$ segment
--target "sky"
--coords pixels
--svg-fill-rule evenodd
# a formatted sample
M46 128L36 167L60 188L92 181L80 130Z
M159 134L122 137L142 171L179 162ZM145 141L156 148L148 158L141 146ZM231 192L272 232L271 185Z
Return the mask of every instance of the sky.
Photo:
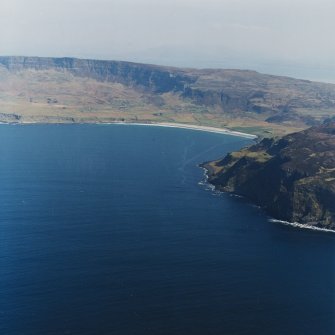
M335 45L334 41L335 23L335 0L56 0L0 0L0 55L50 56L59 57L68 56L84 58L113 59L178 66L205 68L211 67L253 69L261 72L285 75L316 80L335 82Z

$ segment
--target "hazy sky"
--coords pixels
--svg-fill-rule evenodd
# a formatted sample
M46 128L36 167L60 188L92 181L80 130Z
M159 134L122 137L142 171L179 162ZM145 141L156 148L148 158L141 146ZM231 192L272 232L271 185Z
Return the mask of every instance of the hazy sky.
M0 0L0 55L73 56L91 58L120 59L171 65L198 67L220 67L251 68L262 71L309 78L335 81L335 45L334 41L335 25L335 0L56 0Z

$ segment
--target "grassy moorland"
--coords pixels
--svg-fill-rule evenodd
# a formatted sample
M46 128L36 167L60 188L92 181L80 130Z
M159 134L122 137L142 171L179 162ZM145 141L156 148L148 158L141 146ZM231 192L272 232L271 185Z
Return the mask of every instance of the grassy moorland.
M138 122L149 123L153 122L176 123L223 128L254 134L263 137L282 135L300 130L319 123L326 119L335 116L335 85L311 82L284 77L265 75L252 71L230 70L205 70L183 69L122 62L95 61L68 59L28 58L22 57L0 57L0 121L25 123L38 122L54 123L73 122Z

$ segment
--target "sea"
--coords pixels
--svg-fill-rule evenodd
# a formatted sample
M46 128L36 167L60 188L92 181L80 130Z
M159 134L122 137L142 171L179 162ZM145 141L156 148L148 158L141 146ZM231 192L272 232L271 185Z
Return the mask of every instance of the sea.
M198 165L205 161L220 158L228 152L250 144L251 140L240 137L184 129L130 125L1 125L0 130L0 335L57 335L61 334L100 335L231 335L254 334L335 335L335 234L288 226L271 220L263 211L245 199L214 191L206 182L204 172Z

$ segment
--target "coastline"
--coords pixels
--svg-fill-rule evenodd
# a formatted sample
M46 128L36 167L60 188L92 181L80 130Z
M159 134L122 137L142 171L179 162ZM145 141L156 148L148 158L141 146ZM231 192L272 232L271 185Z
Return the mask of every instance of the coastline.
M162 127L175 128L186 129L200 131L215 133L236 136L251 139L255 139L258 137L255 135L231 130L224 128L218 128L206 126L191 125L178 123L168 123L162 122L152 123L118 122L110 122L106 123L103 122L95 124L112 124L127 125L150 126Z
M186 129L214 133L234 136L241 137L253 140L258 138L257 135L236 131L225 128L219 128L207 126L195 125L179 123L159 122L126 122L122 121L104 122L30 122L25 121L23 122L0 122L0 124L19 125L44 124L60 124L58 125L65 124L86 124L107 125L111 125L115 124L120 125L130 125L145 126L162 127L173 128Z
M0 124L16 125L49 124L85 124L108 125L114 125L112 124L121 125L148 126L162 127L175 128L185 129L215 133L234 136L241 137L249 139L255 139L258 137L256 135L235 131L230 130L225 128L218 128L206 126L191 125L187 124L175 123L151 123L129 122L116 121L114 122L76 122L70 123L66 122L62 123L30 122L19 122L15 123L9 122L0 122ZM268 221L274 223L278 223L296 228L313 230L322 232L326 232L335 233L335 230L320 227L306 224L302 224L297 222L291 222L285 221L271 217L269 217ZM208 177L209 169L205 167L200 164L199 166L204 172L204 180L199 182L203 185L207 185L209 186L208 190L218 193L226 193L240 197L244 197L237 194L235 194L218 190L215 186L208 181ZM250 204L254 204L251 201ZM259 207L264 210L261 206ZM263 212L266 214L266 211Z
M306 224L303 224L295 222L291 222L280 220L274 218L270 218L269 221L269 222L282 224L283 225L289 226L302 229L306 229L318 231L322 232L335 233L335 230L324 228L319 227Z
M266 212L264 208L256 205L259 208L266 214L268 215L268 221L272 223L275 223L292 227L302 229L314 230L315 231L327 233L335 233L335 230L331 229L324 228L307 224L303 224L296 222L291 222L278 219L269 216ZM226 192L216 189L215 185L211 184L208 180L209 179L208 174L209 170L203 166L199 165L199 166L204 172L204 180L200 183L203 185L208 185L208 190L212 192L225 194L224 193L231 195L235 195L239 197L244 198L246 198L242 196L237 194ZM249 201L250 205L255 205L253 202Z

